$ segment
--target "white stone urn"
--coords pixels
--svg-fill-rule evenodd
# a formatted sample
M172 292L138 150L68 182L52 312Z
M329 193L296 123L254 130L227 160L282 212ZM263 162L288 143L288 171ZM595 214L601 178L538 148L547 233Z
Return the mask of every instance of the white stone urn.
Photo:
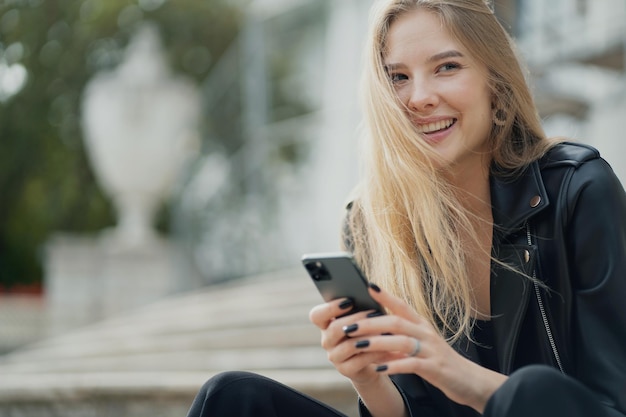
M189 80L172 75L165 61L157 28L150 24L144 24L137 31L126 49L123 62L114 70L97 74L88 84L84 93L82 105L82 123L87 151L99 183L103 189L111 198L116 209L118 224L111 235L117 243L128 246L142 245L154 240L156 236L153 226L153 219L156 211L171 192L185 164L197 150L200 109L200 96L198 90Z

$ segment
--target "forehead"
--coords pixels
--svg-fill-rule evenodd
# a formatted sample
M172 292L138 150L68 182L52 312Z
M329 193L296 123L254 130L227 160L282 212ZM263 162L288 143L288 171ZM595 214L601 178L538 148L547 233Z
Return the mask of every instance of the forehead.
M444 25L440 17L433 12L421 9L417 9L400 14L390 25L384 46L386 59L392 59L397 55L403 55L407 53L418 54L434 54L439 52L443 49L452 49L460 51L466 54L465 48L450 32Z

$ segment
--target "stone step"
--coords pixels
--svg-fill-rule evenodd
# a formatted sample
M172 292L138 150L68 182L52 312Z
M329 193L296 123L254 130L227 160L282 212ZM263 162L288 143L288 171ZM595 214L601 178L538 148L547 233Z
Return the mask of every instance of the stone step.
M328 362L324 353L318 345L302 347L245 348L212 350L200 350L192 351L187 349L176 352L157 353L111 354L87 357L46 358L42 357L24 362L8 363L2 367L2 372L13 373L92 372L105 370L110 371L145 371L154 368L163 371L189 371L196 370L217 371L235 369L295 369L328 368Z
M132 339L120 338L111 344L112 339L108 339L107 343L103 344L101 339L95 340L82 340L75 343L58 343L47 345L45 349L31 349L14 355L4 363L21 362L18 358L27 357L31 361L40 359L45 360L71 358L87 358L111 355L123 355L176 352L185 351L208 351L222 349L288 347L312 346L318 343L320 339L319 334L313 326L296 323L282 325L262 326L247 328L243 331L239 328L220 329L198 334L172 334L148 335Z
M0 415L48 416L57 415L104 415L101 408L118 410L117 414L132 417L167 415L184 415L201 384L212 375L225 370L249 370L268 376L322 400L351 415L356 415L356 397L348 381L330 365L320 344L320 332L307 320L310 307L321 302L321 298L302 270L288 270L238 280L175 296L142 308L63 335L52 337L0 358Z
M11 351L34 341L40 338L44 327L44 304L41 296L37 294L0 294L0 355Z

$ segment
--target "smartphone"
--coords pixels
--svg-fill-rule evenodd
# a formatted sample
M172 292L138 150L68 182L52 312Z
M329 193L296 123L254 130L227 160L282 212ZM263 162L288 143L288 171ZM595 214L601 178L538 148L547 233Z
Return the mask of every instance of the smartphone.
M371 310L376 310L383 313L384 309L369 295L367 281L355 262L351 254L347 252L334 252L330 253L316 253L303 255L302 262L310 277L320 293L323 299L327 302L340 298L349 297L355 305L347 314L352 314L360 311Z

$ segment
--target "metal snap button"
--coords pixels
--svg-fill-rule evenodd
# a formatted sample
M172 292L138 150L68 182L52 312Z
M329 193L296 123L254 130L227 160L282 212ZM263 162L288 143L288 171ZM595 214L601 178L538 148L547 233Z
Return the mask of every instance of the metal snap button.
M530 201L530 205L532 208L536 208L541 202L541 197L538 195L533 196Z

